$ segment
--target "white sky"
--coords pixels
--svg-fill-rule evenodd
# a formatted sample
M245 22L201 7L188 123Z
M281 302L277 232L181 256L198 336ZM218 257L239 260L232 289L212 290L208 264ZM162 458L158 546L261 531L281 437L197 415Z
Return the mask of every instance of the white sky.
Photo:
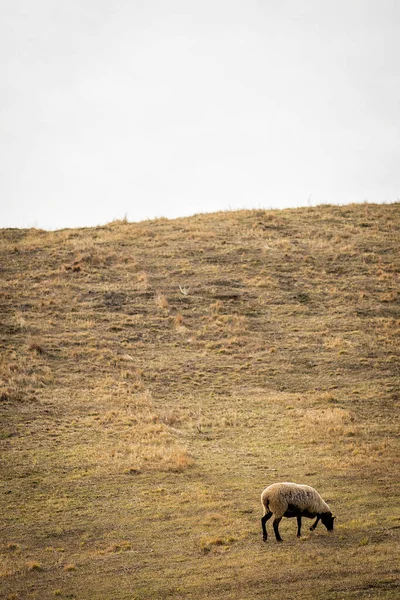
M96 225L126 216L132 221L159 216L173 217L232 208L284 207L323 203L392 202L400 197L400 1L393 0L0 0L0 226L55 228Z

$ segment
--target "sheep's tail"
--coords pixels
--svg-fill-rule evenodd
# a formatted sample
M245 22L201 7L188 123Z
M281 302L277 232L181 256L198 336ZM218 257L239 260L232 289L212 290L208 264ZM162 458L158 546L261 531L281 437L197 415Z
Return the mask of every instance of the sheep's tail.
M269 499L268 497L266 498L262 498L262 505L264 510L264 514L266 514L270 512L269 505Z

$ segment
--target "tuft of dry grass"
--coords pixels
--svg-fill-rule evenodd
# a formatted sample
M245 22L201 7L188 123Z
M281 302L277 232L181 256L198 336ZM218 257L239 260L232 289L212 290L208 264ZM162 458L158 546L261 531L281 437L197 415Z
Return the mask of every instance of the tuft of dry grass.
M225 537L217 536L219 537L201 539L200 544L200 549L203 554L209 554L210 552L219 553L224 553L228 551L233 543L236 541L236 537L230 536Z
M40 562L34 561L29 561L26 565L28 571L42 571L43 569L42 565Z
M155 302L157 307L163 310L164 310L168 309L169 305L168 301L165 295L158 293L157 293L155 297Z

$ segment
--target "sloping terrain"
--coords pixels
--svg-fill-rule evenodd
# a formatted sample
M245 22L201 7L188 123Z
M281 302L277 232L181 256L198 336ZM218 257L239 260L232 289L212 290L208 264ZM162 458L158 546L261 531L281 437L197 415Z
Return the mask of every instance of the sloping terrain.
M339 206L330 206L280 211L239 211L133 224L119 220L103 227L52 232L10 229L0 231L1 279L0 311L1 373L0 598L173 599L399 598L399 567L399 340L400 204ZM315 486L338 516L334 535L321 526L311 535L305 519L302 539L297 540L295 521L284 519L280 527L284 543L262 542L260 493L269 484L283 479Z

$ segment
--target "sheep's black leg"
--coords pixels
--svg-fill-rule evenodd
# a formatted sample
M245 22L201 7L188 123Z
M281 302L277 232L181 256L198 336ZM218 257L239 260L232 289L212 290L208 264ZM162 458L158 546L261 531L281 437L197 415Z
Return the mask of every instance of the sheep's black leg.
M261 520L263 535L263 540L266 541L267 541L267 537L266 522L271 518L272 514L272 512L269 512L264 515Z
M315 522L313 524L310 528L310 531L314 531L317 526L320 519L320 516L318 515Z
M297 537L301 537L301 523L302 525L301 515L297 515L297 524L298 526Z
M282 517L278 518L276 516L273 522L273 527L276 539L276 541L281 542L282 540L281 536L280 536L278 527Z

